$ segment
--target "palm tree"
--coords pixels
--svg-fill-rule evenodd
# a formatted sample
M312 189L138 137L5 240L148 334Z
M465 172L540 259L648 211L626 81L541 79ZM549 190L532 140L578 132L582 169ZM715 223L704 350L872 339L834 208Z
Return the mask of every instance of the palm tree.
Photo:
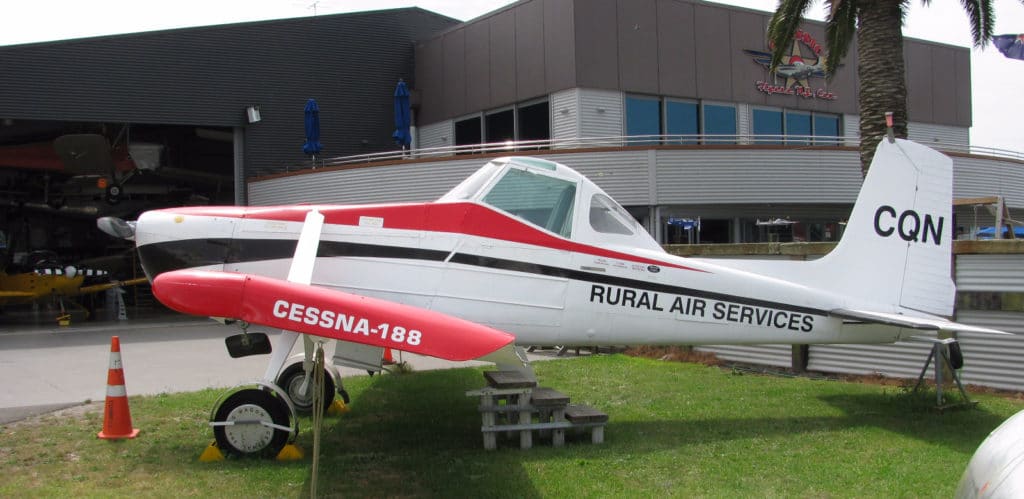
M897 137L907 138L907 111L902 26L910 0L825 0L829 10L825 33L827 50L826 71L830 77L846 55L855 33L858 47L857 77L859 81L860 149L862 173L866 174L876 146L886 132L885 113L891 110L894 120L894 132ZM779 64L786 51L791 45L797 29L813 0L779 0L778 7L769 24L768 37L773 45L773 68ZM992 0L960 0L969 17L973 42L976 47L983 47L992 39L994 24ZM926 6L931 0L922 0Z

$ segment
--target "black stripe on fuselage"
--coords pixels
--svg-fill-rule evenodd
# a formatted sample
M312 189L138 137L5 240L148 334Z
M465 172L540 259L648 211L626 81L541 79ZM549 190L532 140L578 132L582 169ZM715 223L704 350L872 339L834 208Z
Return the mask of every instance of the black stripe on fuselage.
M137 247L146 272L151 278L165 271L226 263L239 263L291 258L294 254L297 241L288 239L196 239L147 244ZM653 291L814 315L827 316L828 312L824 310L673 285L551 266L528 262L461 253L452 254L450 261L457 264L562 278L584 282ZM330 241L320 241L317 257L366 257L434 261L443 261L451 255L448 251Z

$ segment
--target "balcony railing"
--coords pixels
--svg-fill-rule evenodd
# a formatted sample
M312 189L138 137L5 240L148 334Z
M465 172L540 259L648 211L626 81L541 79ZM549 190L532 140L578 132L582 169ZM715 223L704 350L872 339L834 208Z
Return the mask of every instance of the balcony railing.
M821 146L837 146L858 147L860 138L840 136L754 135L643 135L639 136L618 136L499 142L388 151L323 159L316 167L338 166L359 163L447 157L468 154L528 154L549 150L667 146L721 146L725 145L746 146L776 145L792 149ZM941 151L970 154L995 158L1024 161L1024 152L964 144L933 142L924 144Z

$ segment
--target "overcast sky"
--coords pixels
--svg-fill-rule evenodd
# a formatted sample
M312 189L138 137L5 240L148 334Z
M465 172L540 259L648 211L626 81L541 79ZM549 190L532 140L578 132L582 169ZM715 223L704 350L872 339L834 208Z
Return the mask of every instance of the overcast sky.
M132 0L4 0L0 12L0 45L6 45L173 28L413 6L417 6L461 20L468 20L513 2L506 0L177 0L171 2ZM973 124L970 141L976 146L1024 151L1024 130L1018 127L1018 119L1024 117L1024 62L1006 58L992 46L982 50L974 49L972 53ZM930 7L922 7L920 0L911 0L912 7L904 28L905 36L967 47L971 45L969 26L959 0L933 0ZM1024 6L1019 0L993 0L996 10L996 34L1024 34ZM774 0L729 0L722 3L769 11L775 8ZM821 20L824 16L823 3L819 0L811 17Z

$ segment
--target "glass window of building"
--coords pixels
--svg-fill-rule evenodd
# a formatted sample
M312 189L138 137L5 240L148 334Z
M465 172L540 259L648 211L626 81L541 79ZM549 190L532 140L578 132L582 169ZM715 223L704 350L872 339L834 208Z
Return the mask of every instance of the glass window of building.
M515 114L513 108L510 108L498 111L492 111L485 114L485 130L487 143L500 143L515 140Z
M455 138L454 145L460 146L476 144L480 144L482 140L482 121L480 116L475 116L470 118L454 121ZM472 151L463 151L467 153Z
M737 125L736 108L733 106L717 104L703 104L703 123L704 127L703 132L705 136L719 135L724 136L719 138L711 137L705 137L705 143L727 143L734 144L737 131Z
M795 137L786 139L788 144L809 145L811 142L809 138L812 134L811 121L811 115L807 113L800 113L787 111L785 114L785 125L787 137Z
M661 136L661 124L660 99L656 97L632 96L626 96L625 107L626 135L631 137L638 136ZM643 139L630 139L627 145L656 144L660 142L658 138L652 137L647 137Z
M784 135L783 120L783 114L780 110L774 109L766 109L754 108L752 114L752 132L754 136L754 143L763 144L782 144L782 136Z
M548 100L540 102L530 103L518 106L517 110L518 126L518 140L523 141L548 140L551 138L550 131L550 109Z
M674 136L666 140L666 143L673 144L698 144L697 136L699 135L699 121L698 104L693 102L666 100L665 105L666 127L665 135Z
M838 145L838 139L834 138L840 136L840 121L838 115L822 114L815 114L813 117L813 125L815 138L815 144L822 145Z

